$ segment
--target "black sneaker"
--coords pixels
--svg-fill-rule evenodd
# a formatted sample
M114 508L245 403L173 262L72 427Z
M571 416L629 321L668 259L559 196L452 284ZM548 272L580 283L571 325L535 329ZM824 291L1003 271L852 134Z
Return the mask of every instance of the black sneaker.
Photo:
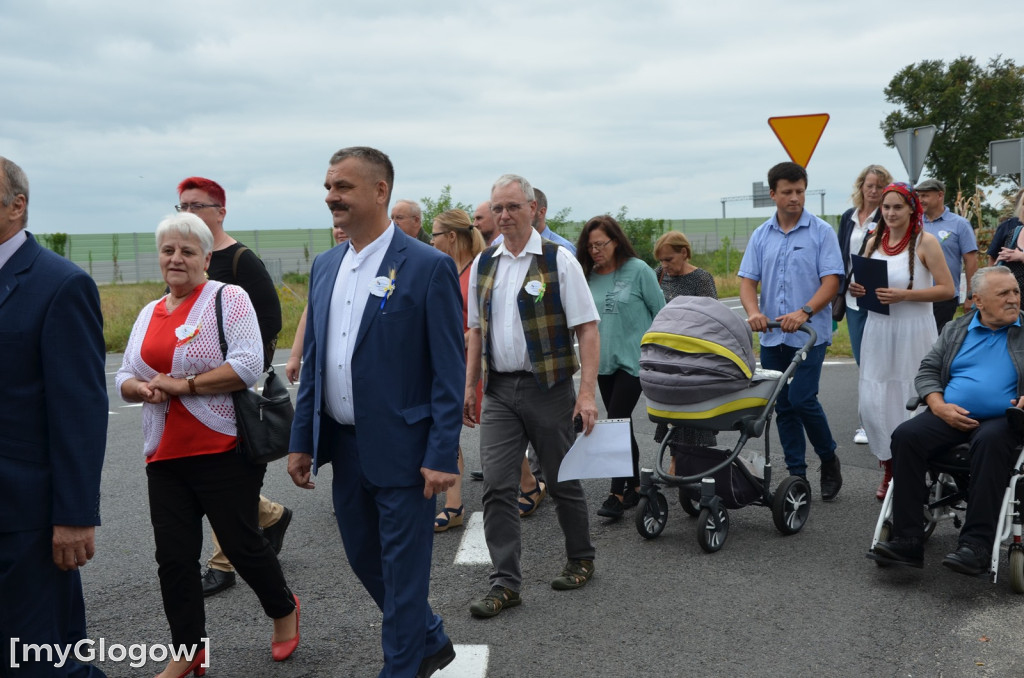
M888 565L898 565L919 568L923 568L923 540L917 539L895 539L891 541L878 541L873 550L867 554L869 558Z
M621 500L614 494L610 494L597 513L600 516L615 519L620 519L623 517L625 506Z
M629 487L624 491L622 503L625 508L633 508L638 505L640 498L639 493L631 487Z
M822 462L820 473L820 483L822 500L828 502L833 501L837 496L843 484L840 461L837 454L833 459L827 462Z

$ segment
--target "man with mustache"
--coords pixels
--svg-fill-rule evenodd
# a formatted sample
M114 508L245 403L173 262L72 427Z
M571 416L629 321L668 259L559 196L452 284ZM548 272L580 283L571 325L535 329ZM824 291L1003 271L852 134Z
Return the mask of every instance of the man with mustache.
M951 321L924 359L915 380L915 388L929 409L900 425L892 434L893 472L893 539L878 543L868 557L889 564L922 568L924 535L921 510L927 500L926 473L928 461L957 445L969 442L971 455L970 496L957 550L943 558L943 565L961 574L978 575L988 571L1000 506L1020 437L1012 434L1006 413L1008 405L1016 405L1024 391L1024 337L1021 333L1020 292L1014 276L1004 267L988 267L977 270L971 281L976 311Z

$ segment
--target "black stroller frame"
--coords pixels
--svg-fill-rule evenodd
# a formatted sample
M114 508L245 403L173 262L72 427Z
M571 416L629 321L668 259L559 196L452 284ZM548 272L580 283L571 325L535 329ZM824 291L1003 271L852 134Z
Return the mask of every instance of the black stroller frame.
M798 328L809 336L772 387L763 406L743 408L709 418L678 421L655 414L648 404L650 419L660 425L654 441L661 443L655 468L642 468L640 474L641 490L635 521L639 535L652 540L660 535L667 523L668 503L661 487L679 488L679 500L685 513L697 519L697 540L702 549L710 553L721 549L728 535L729 519L726 503L718 492L715 475L725 471L739 476L739 481L759 490L757 498L740 504L771 507L775 526L785 536L801 531L808 518L812 490L804 477L788 476L772 493L771 486L770 427L776 401L780 393L816 342L816 333L807 323ZM737 430L740 435L731 452L709 448L725 456L720 462L701 472L682 476L672 475L663 470L666 452L675 443L681 426L714 431ZM748 440L764 436L764 478L757 477L738 459ZM768 322L768 329L782 329L779 322ZM747 393L739 390L735 396L742 397Z

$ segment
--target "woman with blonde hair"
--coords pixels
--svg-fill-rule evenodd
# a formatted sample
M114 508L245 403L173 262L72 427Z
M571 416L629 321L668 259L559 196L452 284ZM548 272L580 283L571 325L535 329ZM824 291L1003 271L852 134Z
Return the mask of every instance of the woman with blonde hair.
M485 248L486 244L480 231L476 229L470 216L462 209L453 209L441 213L433 220L431 242L434 247L452 257L458 271L463 303L464 334L468 334L467 315L467 297L471 265L476 256ZM461 496L462 474L465 468L460 446L458 454L459 476L452 487L446 492L444 509L435 517L435 532L442 532L454 527L461 526L464 520L464 507ZM482 382L477 382L477 404L476 417L479 422L482 399Z
M659 262L654 271L667 302L678 296L705 296L718 299L713 276L689 262L692 257L692 247L687 237L679 231L670 231L659 237L654 248L654 254Z
M873 164L866 167L859 173L854 183L851 198L853 206L841 216L838 236L846 273L843 285L833 305L833 319L839 322L845 316L855 362L860 366L861 343L868 312L858 307L857 300L848 290L852 268L852 254L862 254L868 237L879 219L883 189L893 182L891 174L882 166ZM862 423L855 432L854 442L858 444L868 444L868 438Z

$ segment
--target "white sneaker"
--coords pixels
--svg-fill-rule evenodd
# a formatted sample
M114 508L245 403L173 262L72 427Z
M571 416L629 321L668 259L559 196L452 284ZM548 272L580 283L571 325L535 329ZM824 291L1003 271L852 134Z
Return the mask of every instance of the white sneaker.
M862 428L858 428L855 433L854 438L854 444L868 444L868 438L864 429Z

